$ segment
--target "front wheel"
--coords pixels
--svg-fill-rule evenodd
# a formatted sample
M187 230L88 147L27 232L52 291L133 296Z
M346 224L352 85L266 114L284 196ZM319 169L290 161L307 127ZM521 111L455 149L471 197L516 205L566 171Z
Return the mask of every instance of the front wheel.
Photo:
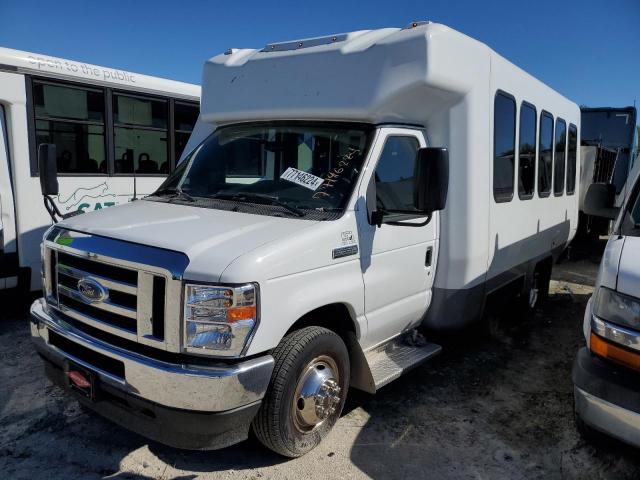
M299 457L316 447L331 429L339 417L344 405L349 384L350 368L348 351L342 339L335 333L325 328L313 326L295 331L284 337L273 353L275 363L270 385L261 407L252 424L257 438L268 448L286 457Z

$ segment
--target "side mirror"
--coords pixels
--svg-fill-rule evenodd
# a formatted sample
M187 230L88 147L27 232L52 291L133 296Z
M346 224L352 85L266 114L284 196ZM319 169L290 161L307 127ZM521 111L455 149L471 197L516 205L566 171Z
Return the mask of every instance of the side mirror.
M39 175L42 195L46 196L53 195L53 196L58 195L59 191L57 176L57 169L56 144L40 144L38 151L38 161Z
M448 150L444 148L429 147L419 149L416 157L414 176L414 205L417 210L430 214L445 208L447 199L449 178L449 165Z
M588 215L610 219L616 219L619 209L613 206L615 199L615 186L608 183L592 183L588 188L584 200L584 213Z

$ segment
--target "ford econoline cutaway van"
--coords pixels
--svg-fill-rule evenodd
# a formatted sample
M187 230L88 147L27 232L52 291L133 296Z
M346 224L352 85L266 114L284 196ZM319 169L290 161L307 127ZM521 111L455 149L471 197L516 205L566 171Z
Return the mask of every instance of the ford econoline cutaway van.
M372 30L267 45L260 49L232 49L205 62L200 116L177 169L147 198L106 210L63 219L46 233L42 244L44 296L32 306L32 337L52 380L69 387L84 404L122 425L172 446L196 449L223 447L245 439L251 427L264 445L285 456L298 457L316 446L338 420L350 387L372 393L442 349L428 340L430 331L460 329L480 320L487 297L514 292L526 310L547 293L552 263L572 239L577 227L580 112L578 106L475 40L443 25L426 22L403 27ZM54 194L57 188L51 150L46 145L41 148L43 194Z

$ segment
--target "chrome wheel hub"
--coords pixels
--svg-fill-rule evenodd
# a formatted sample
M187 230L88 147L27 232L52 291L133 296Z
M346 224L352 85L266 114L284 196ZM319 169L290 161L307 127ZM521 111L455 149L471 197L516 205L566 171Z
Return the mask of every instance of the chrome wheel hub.
M341 400L341 389L339 385L339 373L337 365L333 359L327 356L321 356L312 360L306 367L297 383L292 405L293 421L296 428L302 432L308 432L316 428L337 411Z

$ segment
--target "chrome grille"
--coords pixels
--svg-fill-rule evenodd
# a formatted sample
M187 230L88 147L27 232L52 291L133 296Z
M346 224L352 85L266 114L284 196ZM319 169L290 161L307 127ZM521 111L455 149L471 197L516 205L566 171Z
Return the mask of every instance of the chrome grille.
M182 274L189 260L184 254L63 229L55 227L45 238L43 253L44 290L48 304L70 320L136 342L170 351L180 351L180 310L182 290ZM81 294L79 282L88 280L97 286L102 294L99 299L87 297L87 291Z
M182 253L65 229L55 226L46 234L43 249L43 268L45 297L49 306L74 323L87 326L87 330L96 329L139 343L169 351L178 352L182 350L181 337L181 318L182 276L189 262L188 257ZM91 289L87 290L87 285L93 285L100 295L92 296Z
M61 252L57 252L56 271L59 308L74 318L79 313L114 326L137 334L137 312L138 272L93 261ZM103 301L92 303L88 303L78 288L78 281L86 278L91 278L95 280L109 291L109 297Z

